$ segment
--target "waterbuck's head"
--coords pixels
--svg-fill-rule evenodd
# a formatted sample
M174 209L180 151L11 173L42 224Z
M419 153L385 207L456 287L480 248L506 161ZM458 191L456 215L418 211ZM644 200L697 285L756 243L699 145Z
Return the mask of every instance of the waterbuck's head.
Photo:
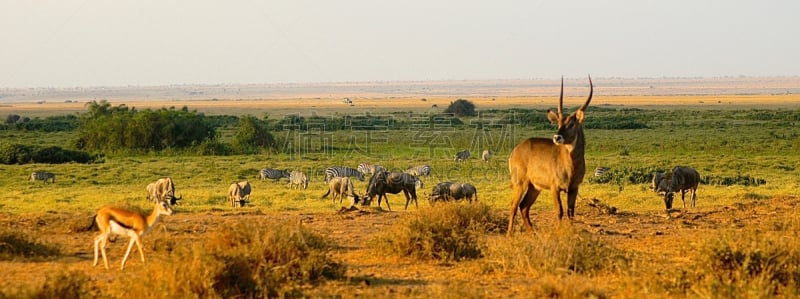
M584 120L585 110L591 101L593 93L593 87L591 77L589 77L590 89L590 93L585 103L575 112L567 116L563 116L563 77L562 77L560 98L559 101L557 114L551 110L547 110L547 116L550 122L558 126L557 132L553 137L553 142L557 145L561 145L565 144L570 145L574 145L582 131L582 124Z

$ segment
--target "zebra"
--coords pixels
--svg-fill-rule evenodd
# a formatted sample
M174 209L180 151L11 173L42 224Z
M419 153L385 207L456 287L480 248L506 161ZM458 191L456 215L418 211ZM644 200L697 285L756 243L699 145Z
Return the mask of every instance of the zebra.
M470 151L467 149L464 150L459 152L455 154L454 162L465 161L470 158Z
M282 178L289 178L289 171L285 170L281 170L269 168L265 168L260 171L260 179L262 180L271 179L275 182L276 182Z
M325 170L325 175L324 180L327 184L331 178L336 177L355 177L362 181L363 183L364 179L364 174L358 170L353 168L340 166L329 167Z
M489 160L492 156L492 152L489 150L484 150L481 157L483 162L488 162Z
M595 177L599 177L604 175L609 169L608 167L599 167L595 169L594 174Z
M414 166L407 168L404 172L412 175L417 177L422 176L430 176L432 170L430 165L426 164L418 166Z
M357 168L362 174L367 175L367 174L372 175L378 172L388 171L387 170L384 166L383 166L375 164L361 163L357 166Z
M50 181L55 184L55 174L48 172L32 172L30 177L30 181L34 181L39 180L43 181L45 184L49 181Z
M290 189L294 189L294 187L296 184L298 189L302 187L303 189L307 189L308 185L308 178L305 173L298 171L291 171L289 177L289 185Z

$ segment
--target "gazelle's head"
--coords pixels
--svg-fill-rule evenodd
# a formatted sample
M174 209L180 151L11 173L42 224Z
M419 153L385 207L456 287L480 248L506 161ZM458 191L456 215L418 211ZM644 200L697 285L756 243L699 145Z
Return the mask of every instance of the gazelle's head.
M562 77L560 98L559 101L557 114L551 110L547 110L547 116L550 122L558 126L557 132L553 137L553 142L557 145L569 144L571 145L575 143L579 134L582 130L582 124L584 120L585 110L591 101L593 93L593 87L591 77L589 77L590 89L590 93L585 103L575 112L567 116L563 116L563 77Z
M168 216L173 214L173 210L171 208L169 203L165 201L158 201L156 204L156 208L158 215L164 215Z

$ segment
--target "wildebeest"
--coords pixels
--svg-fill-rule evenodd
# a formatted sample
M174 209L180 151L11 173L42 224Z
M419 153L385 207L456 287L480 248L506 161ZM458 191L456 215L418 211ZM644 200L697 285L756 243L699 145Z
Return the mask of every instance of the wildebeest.
M322 196L323 199L332 193L332 201L335 206L335 199L340 198L340 205L346 196L352 199L353 206L359 202L359 196L355 192L352 182L349 177L335 177L330 179L328 191Z
M431 174L431 170L432 170L431 166L427 164L426 164L418 166L414 166L407 168L404 172L412 175L416 177L423 176L428 176Z
M147 199L153 202L164 201L170 203L170 205L176 205L178 200L182 199L182 197L175 197L175 189L174 182L171 177L163 177L147 185L146 189L147 191Z
M357 178L361 181L364 181L364 174L358 170L353 168L340 166L332 166L334 167L329 167L325 169L325 175L324 180L327 184L330 180L335 177L353 177Z
M371 175L375 173L383 171L387 171L387 169L383 166L377 164L361 163L357 166L357 168L362 174L367 175L367 174Z
M245 203L249 201L249 197L251 193L251 186L247 180L231 184L228 191L231 207L244 207Z
M50 181L55 184L55 174L48 172L32 172L30 177L30 181L35 181L39 180L43 181L43 183L47 184L49 180Z
M551 123L556 124L558 128L556 134L551 138L530 138L521 142L513 149L509 158L509 168L511 179L512 196L507 236L511 236L513 232L513 225L518 209L522 214L524 223L529 231L533 232L533 226L530 219L530 209L542 190L550 190L558 218L562 220L564 212L560 196L561 192L567 192L567 214L570 220L574 218L575 206L580 184L583 180L586 171L584 155L585 149L585 139L582 125L585 117L585 111L591 101L593 92L593 85L589 77L590 92L587 101L570 115L563 115L563 77L557 113L547 110L547 116Z
M445 201L466 199L470 202L478 200L476 187L468 183L463 183L443 182L436 185L432 192L428 197L429 202L432 204L440 200Z
M410 201L413 200L418 209L418 204L415 186L418 180L412 175L407 173L393 172L379 172L372 176L368 184L366 197L363 203L365 205L369 205L376 195L378 198L378 205L380 208L381 200L385 198L388 210L391 210L386 193L397 194L402 191L406 198L405 210L407 210Z
M288 179L290 174L288 170L281 170L269 168L265 168L261 170L260 171L260 178L261 180L272 179L274 183L278 181L282 178L286 178Z
M488 162L489 160L492 156L492 152L489 150L484 150L482 153L482 154L481 158L483 162Z
M651 187L653 191L660 194L663 193L664 195L665 206L668 213L672 206L672 202L674 198L673 192L680 192L684 210L686 208L685 199L685 194L688 192L692 192L690 206L694 209L696 202L696 191L700 181L700 174L694 169L689 167L677 166L673 168L671 173L656 172L653 177Z
M454 162L466 161L470 156L470 151L467 149L461 151L456 153L454 158Z
M299 190L300 186L301 187L306 190L308 186L308 178L305 173L298 171L292 171L290 172L289 181L289 185L290 189L294 189L295 184Z

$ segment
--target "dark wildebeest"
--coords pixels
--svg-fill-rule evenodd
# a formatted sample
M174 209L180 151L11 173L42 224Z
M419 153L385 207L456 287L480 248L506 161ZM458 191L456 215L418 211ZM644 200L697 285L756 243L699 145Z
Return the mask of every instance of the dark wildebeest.
M477 193L477 189L472 184L464 183L443 182L436 185L431 193L428 197L429 202L432 204L439 200L448 201L452 200L457 201L462 199L466 199L470 202L478 200Z
M34 181L39 180L43 181L46 184L50 181L55 184L55 174L48 172L32 172L30 177L30 181Z
M672 202L674 198L674 192L680 192L684 210L686 208L685 199L685 194L688 192L692 192L690 206L694 209L696 202L696 191L700 181L700 175L695 169L688 167L680 166L676 166L671 173L656 172L653 177L651 187L653 191L660 194L663 193L664 195L665 206L668 213L672 206Z
M370 180L367 189L366 199L364 200L363 205L369 205L376 195L378 198L378 206L380 207L381 201L384 197L386 200L387 207L391 212L391 210L386 193L397 194L402 191L406 198L405 210L407 210L409 204L412 199L415 203L415 204L418 209L418 204L416 192L416 182L419 180L414 176L408 173L394 172L380 172L373 175Z
M154 202L163 201L170 203L170 205L176 205L178 200L182 199L182 197L175 197L175 188L173 180L169 177L165 177L159 179L152 183L148 184L146 188L147 192L147 199Z
M467 160L470 156L470 151L467 149L461 151L456 153L454 157L454 162L462 162Z
M329 182L329 188L327 192L322 196L323 199L332 193L332 201L335 206L335 201L338 197L340 200L340 205L343 201L344 197L348 197L352 199L353 206L359 202L359 196L355 192L352 182L349 177L332 177Z
M529 231L533 232L533 226L530 219L530 210L542 190L549 190L553 200L558 219L562 219L564 211L560 197L561 192L567 192L567 215L570 220L574 218L575 206L580 184L583 180L586 171L584 155L585 149L585 138L582 126L585 118L585 111L592 99L593 89L591 78L589 78L590 92L588 98L573 114L563 115L563 78L557 113L547 110L547 116L549 121L558 127L556 134L551 138L529 138L518 144L512 151L509 158L509 166L512 196L507 236L511 236L513 232L513 226L517 211L521 212L525 225Z
M247 180L231 184L228 191L229 199L231 203L231 207L244 207L245 203L249 201L249 197L251 193L251 186Z

